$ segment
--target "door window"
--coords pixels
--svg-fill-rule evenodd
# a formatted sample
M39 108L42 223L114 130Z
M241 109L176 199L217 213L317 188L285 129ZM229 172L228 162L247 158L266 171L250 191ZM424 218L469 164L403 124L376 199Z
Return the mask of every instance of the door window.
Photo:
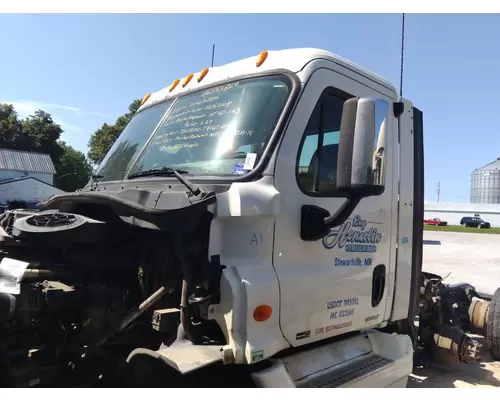
M302 139L297 160L296 170L298 186L305 193L312 196L334 196L338 195L336 188L336 181L339 135L343 104L350 97L332 88L327 88L320 97L310 118Z

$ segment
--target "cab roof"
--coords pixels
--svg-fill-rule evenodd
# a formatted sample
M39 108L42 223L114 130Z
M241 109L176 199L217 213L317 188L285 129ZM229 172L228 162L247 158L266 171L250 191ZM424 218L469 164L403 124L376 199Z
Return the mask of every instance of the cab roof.
M330 61L361 75L386 87L392 91L396 92L395 87L387 80L362 67L351 62L335 54L324 50L312 48L298 48L294 49L277 50L266 52L220 66L208 68L208 72L203 76L203 71L197 72L175 80L172 85L145 97L146 99L140 109L171 97L175 97L183 93L199 89L203 87L209 86L217 82L226 80L240 76L248 75L259 72L263 72L281 69L290 71L296 73L300 72L310 61L321 59ZM257 61L264 59L261 65L257 67Z

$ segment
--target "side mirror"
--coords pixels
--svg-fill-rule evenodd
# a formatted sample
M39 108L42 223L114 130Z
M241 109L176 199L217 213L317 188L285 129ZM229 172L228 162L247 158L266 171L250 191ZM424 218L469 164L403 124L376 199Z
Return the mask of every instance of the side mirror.
M382 194L385 187L385 168L386 130L390 120L390 107L388 102L382 99L360 98L353 98L346 101L343 108L340 132L337 171L337 188L351 198L361 198Z
M338 151L337 172L337 189L348 198L341 207L332 215L325 209L312 205L303 205L301 212L301 239L307 241L318 240L326 236L330 230L343 224L349 217L363 198L382 194L385 188L386 142L386 130L390 129L392 107L384 99L356 98L351 98L344 103L341 121Z

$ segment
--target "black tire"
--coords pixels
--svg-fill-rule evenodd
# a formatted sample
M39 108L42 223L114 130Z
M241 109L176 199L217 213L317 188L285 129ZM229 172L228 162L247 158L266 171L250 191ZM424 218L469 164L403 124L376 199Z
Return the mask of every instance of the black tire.
M496 360L500 360L500 288L497 288L491 300L488 314L487 319L487 333L486 337L487 345L488 349L491 354Z

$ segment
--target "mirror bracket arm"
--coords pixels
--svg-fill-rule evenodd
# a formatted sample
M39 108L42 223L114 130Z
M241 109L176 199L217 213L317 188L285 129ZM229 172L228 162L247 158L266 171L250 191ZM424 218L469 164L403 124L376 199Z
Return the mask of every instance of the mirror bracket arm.
M342 205L334 214L324 219L324 224L329 230L338 226L342 225L349 217L353 212L361 200L361 197L348 197L346 201Z

